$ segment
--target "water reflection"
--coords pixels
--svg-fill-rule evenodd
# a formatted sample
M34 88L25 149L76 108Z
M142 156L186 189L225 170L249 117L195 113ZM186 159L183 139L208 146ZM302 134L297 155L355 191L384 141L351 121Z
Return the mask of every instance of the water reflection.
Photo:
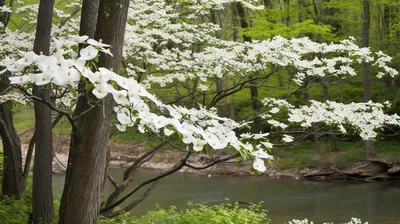
M299 219L307 218L315 223L321 223L325 221L331 221L340 222L349 221L351 217L358 217L371 223L400 223L400 214L397 207L400 196L400 182L350 183L305 182L285 179L269 179L258 177L248 177L244 178L238 177L220 176L210 177L186 173L177 173L162 180L158 186L149 197L131 212L135 215L141 215L150 209L154 209L157 202L163 209L173 205L182 208L189 202L199 202L218 203L228 198L232 201L237 201L257 203L264 200L264 207L269 210L273 223L284 223L294 218ZM65 174L55 174L54 179L55 193L61 194ZM137 175L135 184L158 174L158 172L142 170ZM113 169L111 173L115 179L122 180L122 170ZM109 195L114 187L108 184L105 189L105 195ZM135 187L134 183L130 188Z

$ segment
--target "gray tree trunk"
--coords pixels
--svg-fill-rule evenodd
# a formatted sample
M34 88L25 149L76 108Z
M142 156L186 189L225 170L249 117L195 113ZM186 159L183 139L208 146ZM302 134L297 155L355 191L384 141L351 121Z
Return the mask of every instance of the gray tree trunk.
M11 109L11 105L0 104L0 136L2 140L3 149L4 153L3 162L2 190L2 196L6 196L19 198L23 198L25 183L22 173L22 165L21 146L20 139L15 129L13 121L13 117ZM7 90L9 80L8 79L9 74L7 71L0 80L4 83L0 85L0 92L3 92ZM0 21L6 26L7 16L4 14L0 16ZM0 7L4 6L6 1L0 0Z
M22 165L21 146L19 137L14 127L13 122L13 118L11 110L4 105L0 105L0 134L2 141L4 155L3 160L2 190L2 195L11 197L22 198L24 191L24 182L22 176Z
M59 224L97 224L99 216L101 195L106 167L107 149L110 121L112 113L113 98L109 95L105 99L102 105L96 107L83 115L76 123L76 129L72 131L71 144L68 165L65 185L61 202ZM114 57L102 54L99 61L98 66L101 67L112 68L117 74L119 71L122 55L123 42L129 4L130 0L101 0L99 6L97 25L95 37L112 46L111 51ZM88 99L95 97L91 94L86 97L81 97L78 101L76 112L76 116L89 108Z
M18 135L14 127L13 120L12 112L6 105L0 104L0 136L2 140L3 150L4 154L3 161L2 190L1 195L19 198L23 198L24 186L22 176L22 164L21 149L20 140ZM5 25L6 16L4 14L0 16L0 22ZM0 85L0 92L6 91L7 85ZM8 82L7 73L0 79L5 82ZM5 0L0 0L0 7L5 6Z
M52 141L52 127L51 110L45 103L39 102L34 102L35 118L35 130L37 138L36 139L34 163L33 176L33 223L38 224L43 224L52 223L54 215L52 185L52 160L53 156ZM42 0L40 1L35 39L33 51L37 54L41 54L48 55L49 53L54 3L54 0ZM51 91L44 86L34 86L33 91L33 95L51 103Z
M369 40L370 18L370 1L368 0L363 0L363 19L362 40L362 47L369 47ZM368 64L367 63L363 63L363 74L364 72L363 79L363 98L364 102L368 102L371 98L371 89L370 72L370 68ZM369 140L365 141L366 156L370 156L370 155L374 154L374 145L372 140Z

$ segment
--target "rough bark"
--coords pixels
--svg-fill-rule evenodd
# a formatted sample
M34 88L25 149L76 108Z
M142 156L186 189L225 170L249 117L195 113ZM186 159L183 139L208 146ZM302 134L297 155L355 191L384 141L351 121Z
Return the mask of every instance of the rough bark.
M11 110L4 105L0 105L0 134L2 141L4 155L3 156L3 165L2 188L2 196L6 196L19 198L23 198L24 188L24 182L22 176L22 167L21 146L19 137L14 127L13 122L13 118Z
M35 118L35 125L36 139L33 174L33 223L46 223L52 223L54 215L52 185L52 160L53 156L52 141L52 127L51 110L45 103L39 102L34 102ZM54 3L54 0L40 0L34 47L33 51L37 54L41 54L48 55L49 53ZM48 102L51 102L51 91L44 86L33 86L33 94L38 97Z
M13 116L11 110L11 105L7 106L7 105L0 104L0 136L2 140L3 149L4 153L3 162L2 190L2 196L7 196L11 197L22 198L24 191L25 183L24 179L22 175L22 167L21 146L19 137L15 129L13 121ZM6 91L8 87L7 83L9 82L8 77L8 72L2 75L4 76L0 80L4 83L0 85L0 92ZM6 26L7 15L3 14L0 17L0 21ZM0 7L4 6L6 1L0 0Z
M368 0L363 0L363 19L362 40L362 47L368 47L369 45L369 40L370 18L370 1ZM364 102L368 102L371 98L371 89L370 72L370 68L368 64L367 63L363 63L363 98ZM374 141L370 140L365 141L366 156L370 156L370 155L374 154L374 147L373 142Z
M84 0L82 4L80 30L80 35L87 35L92 38L94 38L96 30L97 22L98 19L99 5L100 0Z
M66 177L66 181L61 202L59 223L66 224L94 224L98 223L98 218L100 210L100 201L102 188L106 166L107 148L111 115L113 101L111 96L107 96L102 104L96 107L83 115L76 123L76 129L72 131L69 159ZM98 65L100 67L113 68L114 72L119 72L122 55L122 49L129 5L129 0L100 0L97 25L95 37L112 46L111 51L114 57L107 56L102 53ZM89 108L88 98L95 98L89 93L87 97L81 97L78 101L76 112L76 116L85 111Z

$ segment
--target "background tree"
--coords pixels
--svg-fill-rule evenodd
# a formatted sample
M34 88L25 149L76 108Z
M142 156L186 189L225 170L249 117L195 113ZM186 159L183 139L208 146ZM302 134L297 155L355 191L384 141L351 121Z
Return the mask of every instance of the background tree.
M369 47L369 41L370 19L370 1L368 0L363 0L363 23L362 42L362 46L365 47ZM364 90L363 94L363 98L364 102L368 102L372 99L371 94L371 85L370 70L369 66L365 63L363 65L363 90ZM374 153L373 144L374 143L370 140L369 140L365 142L366 156L370 156Z

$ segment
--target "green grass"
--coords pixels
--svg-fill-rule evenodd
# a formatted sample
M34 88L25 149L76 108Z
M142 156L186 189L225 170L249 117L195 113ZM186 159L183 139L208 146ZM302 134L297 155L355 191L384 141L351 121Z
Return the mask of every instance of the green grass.
M13 113L14 125L18 134L20 134L25 132L33 128L34 127L35 119L33 108L27 107L22 107L18 106L13 108Z
M14 123L16 130L18 134L21 134L34 129L35 121L34 111L33 107L23 106L18 106L13 108L13 115ZM64 117L57 123L57 124L53 129L53 134L57 135L58 134L70 134L71 132L71 126L68 120Z
M334 165L340 168L345 168L350 167L356 163L365 160L364 141L338 141L339 152L330 152L330 139L324 138L320 140L319 148L316 143L313 141L286 148L276 148L272 150L272 154L277 158L276 166L281 169L298 168L302 168L314 166L329 166ZM400 144L400 140L394 139L388 139L374 143L375 154L374 157L387 159L395 163L400 163L400 148L397 146Z

